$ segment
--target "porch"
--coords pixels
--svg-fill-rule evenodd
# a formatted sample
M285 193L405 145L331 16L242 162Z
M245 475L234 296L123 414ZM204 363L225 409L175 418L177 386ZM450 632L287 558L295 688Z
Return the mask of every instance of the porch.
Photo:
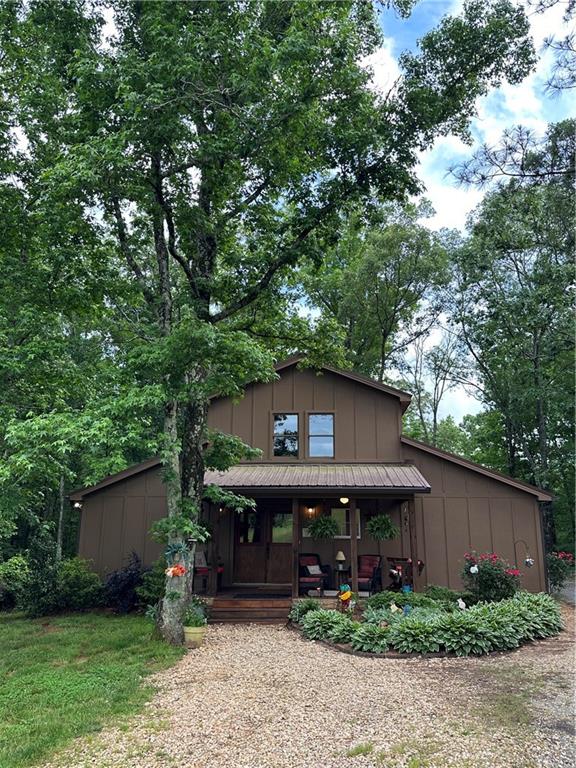
M217 597L217 606L233 609L234 601L251 601L255 610L266 601L292 601L300 596L335 597L341 583L348 583L354 592L366 596L389 586L389 570L395 564L400 564L405 578L415 590L420 590L424 575L415 567L412 575L410 564L418 561L418 536L415 511L415 495L429 491L429 486L414 466L406 465L355 465L346 467L347 473L335 466L266 466L267 485L262 484L262 467L242 466L244 483L240 486L236 475L234 487L221 476L219 484L255 499L257 505L253 510L238 512L210 504L205 505L204 516L212 535L201 555L204 559L195 588L211 597ZM370 538L366 524L373 516L387 514L400 532L395 539L381 541ZM310 523L321 516L333 517L338 529L337 536L317 540L311 536ZM367 582L366 563L378 565L377 577ZM295 470L307 485L294 488ZM387 486L383 481L383 477L391 479ZM315 477L317 486L310 485Z

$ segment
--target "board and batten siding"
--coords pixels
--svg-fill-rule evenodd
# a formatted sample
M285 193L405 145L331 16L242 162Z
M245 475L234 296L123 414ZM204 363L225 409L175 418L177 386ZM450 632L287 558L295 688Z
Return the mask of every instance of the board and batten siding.
M95 571L102 577L126 565L132 553L136 552L144 565L151 565L162 554L162 545L152 540L149 534L152 523L167 515L166 495L159 468L154 468L89 495L85 499L82 506L79 545L79 555L92 562Z
M401 426L401 407L398 399L360 383L329 372L317 373L292 367L281 372L280 378L272 382L247 386L244 396L236 402L229 398L214 399L211 403L208 414L208 426L237 436L264 453L260 460L285 462L304 461L319 463L326 461L347 462L402 461L399 437ZM335 446L335 458L308 458L307 414L314 412L334 412ZM273 413L299 413L299 430L300 458L274 457L272 449Z
M495 552L519 568L522 574L522 586L531 591L543 591L545 587L544 560L539 506L535 496L415 447L403 445L404 458L414 463L431 484L430 496L416 496L415 505L419 557L425 562L424 583L448 586L459 590L462 585L460 576L464 561L463 554L474 549L477 553ZM525 567L524 560L529 553L536 560L532 568Z

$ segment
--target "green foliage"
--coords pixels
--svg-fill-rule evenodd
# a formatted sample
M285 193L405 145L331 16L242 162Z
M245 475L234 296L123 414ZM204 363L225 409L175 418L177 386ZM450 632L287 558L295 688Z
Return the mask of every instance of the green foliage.
M437 601L454 604L460 599L462 599L466 602L467 606L470 606L472 597L471 593L453 590L443 586L433 585L427 585L424 591L425 596Z
M301 622L302 633L305 637L311 640L327 640L331 631L340 623L342 614L334 610L319 609L306 612Z
M392 625L389 634L391 646L396 650L403 653L431 653L440 651L441 643L437 629L437 622L431 617L421 617L409 615L402 620Z
M201 627L207 625L207 617L205 611L199 606L193 602L185 609L183 616L183 625L187 627Z
M152 567L143 572L140 586L135 587L135 591L138 598L138 603L141 608L146 608L149 606L156 606L164 596L165 591L166 579L165 571L167 567L166 559L163 556L153 563Z
M239 494L233 492L214 484L209 484L204 487L204 497L209 500L233 511L237 512L249 509L253 509L257 506L255 499Z
M133 552L130 557L128 563L124 567L117 570L108 575L105 584L105 594L104 596L105 604L116 612L122 614L128 613L134 609L138 602L138 596L136 590L142 583L143 574L141 561L137 554Z
M327 638L330 642L345 644L350 643L355 632L361 626L360 622L352 620L348 615L341 613L339 617L328 631Z
M322 607L319 600L314 598L305 598L307 599L299 600L293 604L289 614L289 619L296 623L300 623L306 614L309 612L318 610Z
M190 539L204 543L209 537L209 533L206 528L195 520L184 514L176 514L169 517L163 518L152 524L150 531L151 537L156 541L166 543L173 539L183 538Z
M388 650L390 642L390 631L388 627L383 627L367 623L359 626L354 632L351 639L352 648L357 651L376 653L383 653Z
M571 553L560 551L562 552L552 552L547 554L546 560L548 576L550 590L554 592L560 591L565 585L567 581L574 572L574 558Z
M325 539L332 538L338 534L338 525L335 519L326 515L322 515L309 522L308 529L310 537L314 539Z
M64 749L76 739L93 735L107 725L115 726L141 711L154 691L145 681L148 676L173 664L182 656L182 649L151 639L150 624L141 616L115 616L84 613L39 620L24 619L16 614L0 614L0 677L3 681L0 699L0 721L2 725L2 738L0 742L0 765L4 768L23 768L51 763L55 753Z
M459 611L445 616L435 623L436 633L441 647L446 651L460 656L479 655L489 652L494 649L494 637L489 626L484 623L479 616L468 611Z
M465 553L464 558L465 562L462 574L462 579L467 589L474 597L476 601L496 601L511 597L520 587L520 571L512 567L504 560L494 553L487 553L479 555L475 553Z
M399 528L392 521L389 515L385 514L381 514L371 517L366 526L367 534L372 538L379 541L397 538L399 536L400 532Z
M435 601L430 597L421 593L409 592L401 592L383 591L370 596L366 601L366 607L375 608L389 608L393 602L399 607L406 605L435 608Z
M89 562L80 558L74 558L62 561L58 564L57 579L57 602L59 610L68 611L85 611L99 606L103 600L103 587L98 575L91 570Z
M28 587L30 572L28 561L23 555L15 555L0 564L0 610L9 610L14 608L17 604L21 603L25 591Z
M37 526L30 541L28 561L29 559L30 576L27 587L22 596L20 606L29 617L37 617L51 614L59 610L58 585L58 564L56 558L55 545L50 524Z

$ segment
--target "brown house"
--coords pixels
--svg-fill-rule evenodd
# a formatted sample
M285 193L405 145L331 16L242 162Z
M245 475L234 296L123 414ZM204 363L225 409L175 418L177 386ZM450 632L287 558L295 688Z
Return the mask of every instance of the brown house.
M319 372L296 367L300 359L296 356L277 366L277 381L249 385L241 402L214 397L209 408L209 426L238 436L263 452L260 460L240 464L225 473L208 472L205 480L257 499L256 512L235 512L206 503L204 513L213 534L198 572L211 594L263 589L292 596L335 589L342 580L350 582L353 588L372 590L387 586L389 569L399 569L417 591L430 583L459 589L464 551L498 552L521 570L524 588L537 592L546 588L540 502L551 500L549 493L401 435L402 415L410 403L410 395L362 376L326 366ZM82 503L79 556L92 560L97 571L103 575L121 566L133 550L149 565L159 557L162 549L147 536L151 523L167 514L159 459L153 459L71 494L71 501ZM372 516L385 511L399 527L399 537L379 543L370 537L365 527ZM329 539L312 539L308 525L321 514L335 518L339 535ZM534 559L534 567L525 567L526 558ZM369 571L380 562L380 571ZM322 572L308 565L322 565Z

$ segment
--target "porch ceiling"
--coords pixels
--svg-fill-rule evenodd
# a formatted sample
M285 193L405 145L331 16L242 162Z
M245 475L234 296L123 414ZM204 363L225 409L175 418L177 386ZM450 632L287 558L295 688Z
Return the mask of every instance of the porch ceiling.
M356 490L380 490L388 492L395 491L406 493L430 493L430 484L414 465L370 463L366 464L272 464L252 463L234 466L226 472L208 471L205 475L205 484L212 484L231 489L277 489Z

